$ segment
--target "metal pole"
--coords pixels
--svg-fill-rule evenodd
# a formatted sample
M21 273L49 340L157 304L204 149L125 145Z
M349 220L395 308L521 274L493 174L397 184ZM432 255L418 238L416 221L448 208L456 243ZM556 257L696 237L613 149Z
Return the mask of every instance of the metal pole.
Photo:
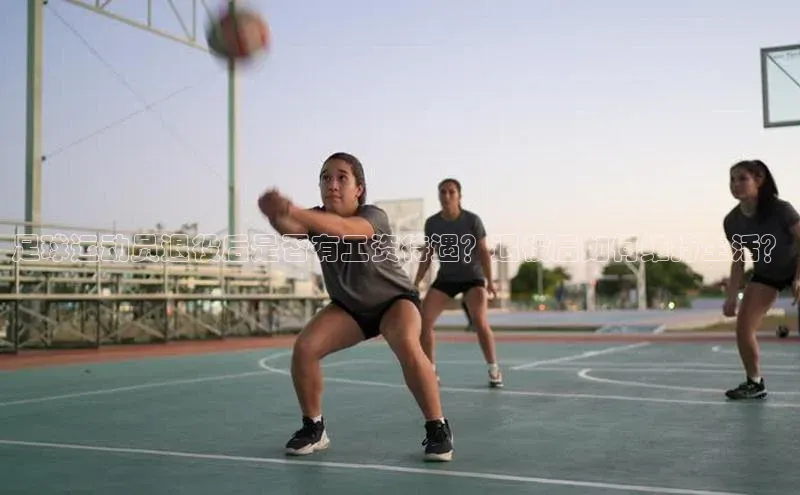
M537 293L540 297L543 292L543 271L542 260L540 255L543 244L543 241L539 240L538 239L536 248L537 270Z
M26 135L25 188L25 234L35 234L39 227L34 227L31 223L37 224L41 223L41 180L42 158L41 144L42 138L42 89L43 67L43 38L44 0L28 0L27 53L27 72Z
M15 244L14 267L14 294L20 294L20 263L23 255L23 251L17 240L19 235L19 227L15 225ZM21 301L13 301L13 324L11 328L14 346L14 352L17 353L19 349L19 334L21 331L22 326L20 322L20 307Z
M640 256L639 265L637 273L637 288L638 310L643 311L648 309L647 299L646 276L646 267L642 256Z
M238 187L237 183L237 137L236 133L237 113L237 83L236 64L233 58L228 60L228 235L233 236L237 234ZM229 11L235 10L235 0L228 0ZM228 249L231 249L229 236Z

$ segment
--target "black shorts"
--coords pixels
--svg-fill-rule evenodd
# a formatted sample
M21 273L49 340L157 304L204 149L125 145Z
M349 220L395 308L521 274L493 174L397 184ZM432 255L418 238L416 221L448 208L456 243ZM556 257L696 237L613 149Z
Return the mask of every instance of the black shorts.
M780 280L775 280L767 278L757 274L753 274L749 282L752 283L759 283L773 288L780 292L787 288L791 287L795 279L794 275Z
M436 289L446 294L451 298L453 298L459 294L464 293L474 287L485 287L486 283L485 279L474 279L472 280L456 282L446 281L441 281L437 280L432 283L431 288Z
M417 292L414 292L397 295L373 309L367 312L355 312L338 300L331 300L331 304L340 308L353 318L360 328L366 340L371 339L380 335L380 325L383 317L393 304L400 300L407 300L413 303L421 315L421 300Z

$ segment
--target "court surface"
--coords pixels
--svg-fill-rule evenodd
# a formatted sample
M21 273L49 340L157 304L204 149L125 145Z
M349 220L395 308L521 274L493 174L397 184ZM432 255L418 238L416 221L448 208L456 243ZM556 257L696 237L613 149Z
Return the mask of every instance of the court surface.
M797 418L800 413L800 351L797 338L762 343L763 361L770 398L754 402L726 402L721 392L743 378L731 337L674 340L664 337L526 339L512 334L499 338L498 351L505 369L506 389L493 390L486 388L486 368L471 333L444 334L437 348L443 403L455 434L455 459L449 464L422 463L423 422L390 350L382 340L365 344L326 358L324 410L332 443L327 452L301 458L284 457L282 447L301 422L289 374L289 348L269 348L66 364L0 370L0 484L2 493L236 494L374 493L399 494L412 490L463 495L495 493L592 494L662 493L667 494L785 494L794 492L800 481L797 469Z

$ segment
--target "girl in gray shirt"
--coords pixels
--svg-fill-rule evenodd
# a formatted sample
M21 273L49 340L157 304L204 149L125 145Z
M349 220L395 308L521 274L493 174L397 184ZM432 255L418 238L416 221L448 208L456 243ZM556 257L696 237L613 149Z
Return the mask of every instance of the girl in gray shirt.
M298 207L276 190L267 191L259 200L259 207L279 234L311 240L320 261L323 277L331 302L311 319L295 341L292 358L291 373L302 414L302 428L295 432L286 445L288 455L305 455L328 448L329 442L322 413L323 379L319 362L331 353L351 347L367 339L382 335L400 362L407 385L413 394L425 418L425 461L449 461L452 457L452 437L449 423L443 414L435 372L420 344L421 320L419 296L397 257L387 216L379 207L366 204L366 184L363 166L356 157L345 153L335 153L324 162L318 179L323 205L308 209Z
M732 248L733 258L723 311L726 316L737 316L736 332L738 349L746 372L746 380L735 388L726 391L726 396L731 399L758 399L766 397L767 391L760 369L758 344L756 338L756 331L762 318L775 301L780 291L791 287L797 300L798 294L798 253L798 239L800 235L800 216L791 203L779 198L776 184L768 167L760 159L737 162L730 168L730 187L732 195L740 202L724 217L723 226L726 237ZM750 251L753 261L753 277L748 281L737 315L738 295L744 268L744 249Z

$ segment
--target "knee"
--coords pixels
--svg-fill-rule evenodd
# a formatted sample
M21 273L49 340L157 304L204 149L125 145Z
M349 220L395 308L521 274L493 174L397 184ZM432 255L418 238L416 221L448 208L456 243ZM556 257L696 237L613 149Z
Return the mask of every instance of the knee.
M310 361L317 361L323 359L319 347L314 342L309 339L298 338L295 342L293 348L292 360L294 364L302 363Z
M752 333L753 328L755 324L754 319L746 308L742 308L737 316L735 328L737 335L742 336Z
M483 321L477 322L473 325L479 333L484 334L491 334L492 332L491 326L489 324L485 319L481 320Z
M474 312L472 324L473 326L478 332L485 333L491 332L491 327L488 320L487 315L484 310L478 310Z
M419 340L404 337L395 340L391 343L391 347L394 353L401 364L407 364L412 363L421 356L425 357Z

